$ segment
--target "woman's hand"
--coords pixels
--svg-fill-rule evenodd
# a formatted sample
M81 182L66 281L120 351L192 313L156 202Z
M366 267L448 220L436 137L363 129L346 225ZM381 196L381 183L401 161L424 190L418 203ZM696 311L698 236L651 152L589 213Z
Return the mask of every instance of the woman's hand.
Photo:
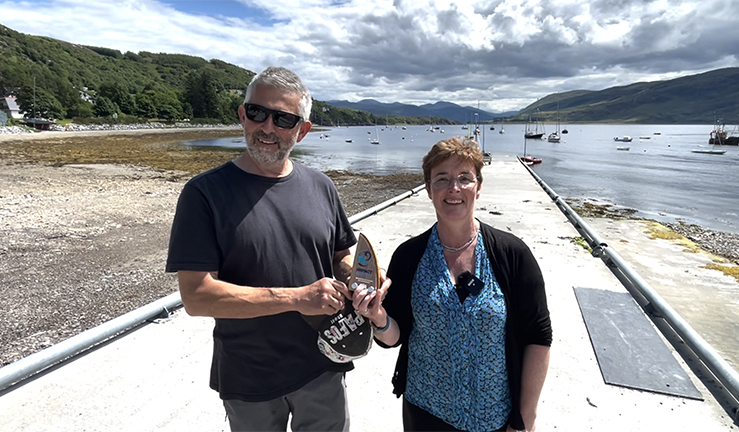
M371 290L367 287L365 287L355 290L352 297L352 303L355 310L365 317L371 320L376 327L383 327L386 323L387 314L382 306L382 300L384 299L391 284L391 280L387 279L385 270L381 268L380 277L381 285L379 289Z

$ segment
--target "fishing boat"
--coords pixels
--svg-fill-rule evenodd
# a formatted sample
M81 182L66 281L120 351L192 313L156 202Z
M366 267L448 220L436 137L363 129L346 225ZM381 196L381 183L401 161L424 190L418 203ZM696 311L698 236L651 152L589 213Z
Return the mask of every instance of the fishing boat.
M634 139L631 137L626 135L622 137L614 137L614 141L619 142L630 142Z
M536 118L532 120L531 115L529 117L524 135L525 139L540 139L544 136L545 132L543 124Z
M736 132L737 127L730 133L725 129L725 124L720 124L717 120L714 130L710 134L708 144L719 145L739 145L739 136Z
M617 147L616 149L619 151L629 151L630 149L630 147Z

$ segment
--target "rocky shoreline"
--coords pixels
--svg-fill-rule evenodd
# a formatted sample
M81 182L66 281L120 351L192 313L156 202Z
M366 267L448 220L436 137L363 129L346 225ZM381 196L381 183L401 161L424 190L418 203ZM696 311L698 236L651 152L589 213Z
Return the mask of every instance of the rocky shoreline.
M702 248L710 252L727 258L731 260L739 266L739 234L729 233L705 229L697 225L680 222L678 223L665 223L664 225L672 231L681 235L696 243Z
M704 228L698 225L685 223L683 220L675 223L660 223L674 233L690 240L703 249L714 254L728 259L739 265L739 234L717 231ZM577 199L569 199L568 204L582 217L594 217L620 219L632 219L637 220L642 219L636 216L637 211L633 209L619 209L607 204L595 204Z
M237 154L232 151L184 151L173 144L184 140L241 136L239 128L205 128L185 130L91 132L58 132L0 137L0 225L4 233L0 240L0 309L0 367L171 293L177 289L175 275L163 273L170 227L180 189L192 175L231 159ZM351 215L412 189L423 182L422 174L399 174L382 177L330 170L326 174L334 181L347 211ZM669 227L715 253L739 261L739 235L709 231L692 225L675 224ZM606 206L600 208L584 206L577 210L585 217L630 217L629 213L613 211Z
M95 131L117 131L164 130L182 129L191 128L195 129L210 128L226 128L230 126L219 124L208 125L200 124L193 124L180 122L169 125L164 123L154 122L148 123L122 124L92 124L88 125L74 124L63 126L52 124L49 130L55 132L72 132ZM15 126L0 126L0 135L34 135L38 133L49 133L35 131L27 127Z

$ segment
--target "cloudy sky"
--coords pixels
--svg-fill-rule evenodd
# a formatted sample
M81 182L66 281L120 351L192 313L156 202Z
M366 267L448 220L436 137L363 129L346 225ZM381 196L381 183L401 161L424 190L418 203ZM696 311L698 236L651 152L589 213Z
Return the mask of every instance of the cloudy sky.
M493 111L518 110L548 94L579 89L595 90L642 81L664 80L720 68L739 66L739 3L735 0L504 0L493 1L341 0L248 0L216 1L134 0L54 0L0 1L0 24L26 34L47 36L75 43L113 48L121 51L182 53L210 59L217 58L257 72L270 65L285 66L297 72L319 100L343 99L353 101L370 98L385 102L421 104L443 100Z

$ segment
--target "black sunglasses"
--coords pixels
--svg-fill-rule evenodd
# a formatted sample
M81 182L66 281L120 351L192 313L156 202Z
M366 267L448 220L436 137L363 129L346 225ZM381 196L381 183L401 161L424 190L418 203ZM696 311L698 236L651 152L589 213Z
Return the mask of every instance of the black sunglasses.
M267 120L270 115L275 126L285 129L293 129L302 119L300 116L282 111L274 110L255 104L249 103L244 104L246 117L250 120L256 122L261 123Z

